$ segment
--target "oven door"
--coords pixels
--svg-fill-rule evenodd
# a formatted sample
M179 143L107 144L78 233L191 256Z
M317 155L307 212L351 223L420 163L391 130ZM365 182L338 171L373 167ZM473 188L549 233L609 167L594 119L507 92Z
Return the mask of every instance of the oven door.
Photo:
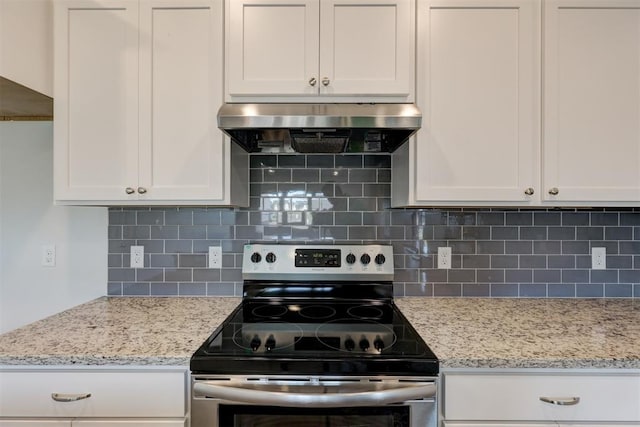
M402 427L436 427L436 387L434 379L380 378L310 378L288 377L266 378L228 377L222 378L197 376L192 379L191 427L248 427L275 426L328 427L339 426Z

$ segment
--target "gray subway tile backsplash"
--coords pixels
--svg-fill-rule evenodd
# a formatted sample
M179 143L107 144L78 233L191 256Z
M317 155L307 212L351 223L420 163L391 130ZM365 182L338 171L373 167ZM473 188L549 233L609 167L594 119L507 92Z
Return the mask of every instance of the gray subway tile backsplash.
M243 244L252 242L294 241L299 243L314 242L321 244L379 242L393 245L396 268L395 294L399 296L529 298L571 298L640 297L640 209L440 209L390 209L390 155L287 155L257 154L250 157L250 207L246 209L189 207L109 208L108 295L197 296L240 296L242 291L241 265ZM590 252L593 247L607 247L607 270L591 270ZM222 270L207 269L206 255L208 246L222 246ZM435 269L437 249L448 245L453 251L451 270ZM144 245L146 268L130 269L130 245Z

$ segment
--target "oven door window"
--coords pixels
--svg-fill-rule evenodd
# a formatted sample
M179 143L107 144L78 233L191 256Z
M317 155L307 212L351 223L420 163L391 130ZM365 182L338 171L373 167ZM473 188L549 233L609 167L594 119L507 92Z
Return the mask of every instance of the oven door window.
M283 426L292 427L410 427L410 410L408 406L363 407L349 408L293 408L238 405L219 405L219 420L220 426L229 427L279 427Z

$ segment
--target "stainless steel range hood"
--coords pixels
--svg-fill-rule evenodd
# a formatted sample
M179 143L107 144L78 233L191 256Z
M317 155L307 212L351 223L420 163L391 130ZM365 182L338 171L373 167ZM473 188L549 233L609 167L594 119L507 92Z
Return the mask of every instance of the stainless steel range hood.
M422 115L414 104L224 104L220 109L218 115L218 126L248 152L344 153L365 152L392 152L405 142L420 128Z

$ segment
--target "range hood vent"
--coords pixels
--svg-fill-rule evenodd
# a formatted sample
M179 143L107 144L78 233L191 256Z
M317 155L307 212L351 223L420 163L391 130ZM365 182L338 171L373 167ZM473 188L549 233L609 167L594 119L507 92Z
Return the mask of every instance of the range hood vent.
M224 104L220 109L218 115L218 126L248 152L346 153L379 152L393 152L420 128L422 115L414 104Z

